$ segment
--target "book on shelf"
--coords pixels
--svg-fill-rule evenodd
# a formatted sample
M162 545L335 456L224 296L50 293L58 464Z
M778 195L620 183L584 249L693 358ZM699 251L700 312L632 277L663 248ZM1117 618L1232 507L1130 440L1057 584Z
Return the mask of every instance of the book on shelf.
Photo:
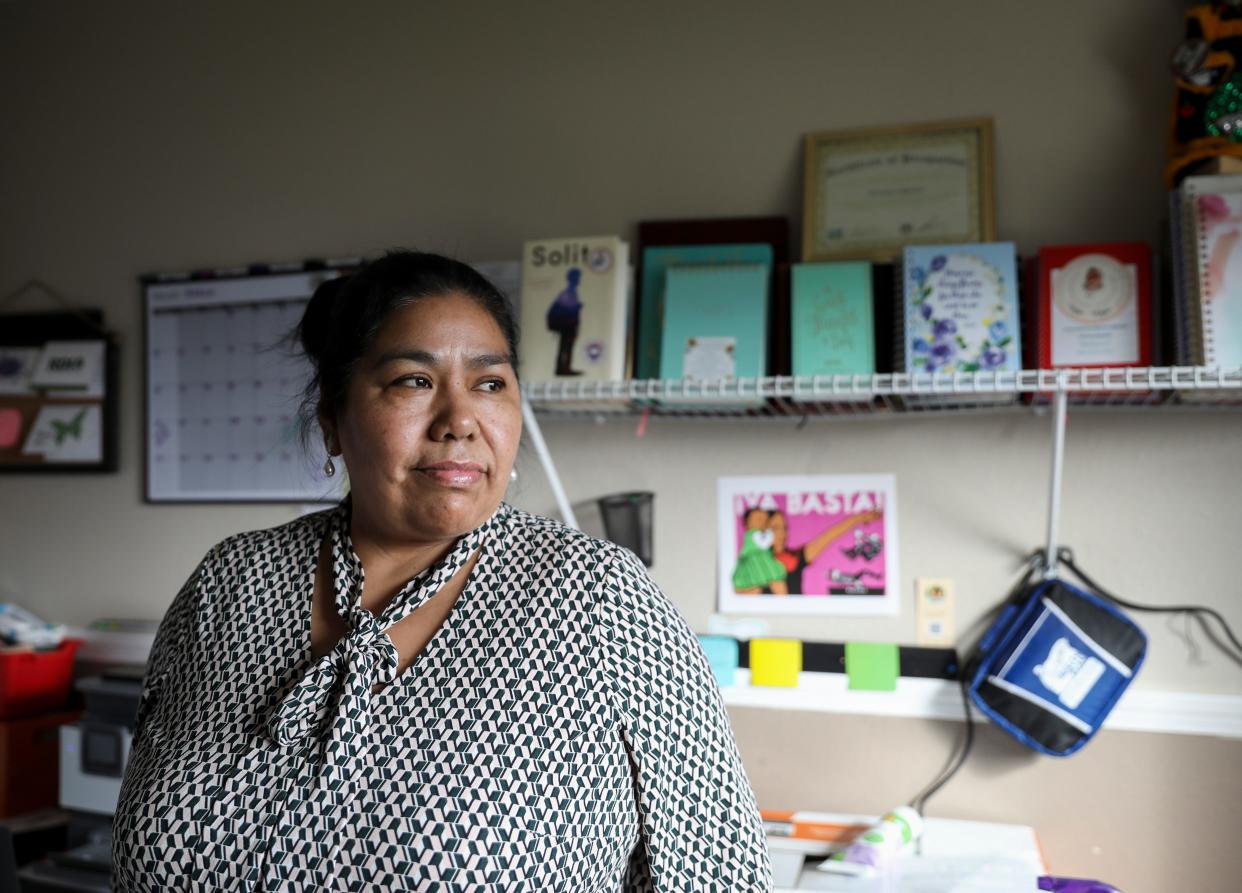
M912 374L933 373L948 374L1018 372L1023 368L1022 329L1019 304L1017 256L1012 242L907 246L903 252L901 277L902 293L895 330L896 369ZM950 387L935 395L911 395L900 398L908 404L996 404L1013 402L1019 398L1011 391L989 392L957 391Z
M615 236L594 236L529 241L524 245L521 281L521 319L522 347L519 370L526 380L572 379L611 380L626 378L629 275L628 244Z
M1152 252L1145 242L1048 246L1040 249L1037 318L1038 368L1150 366L1152 355Z
M1190 223L1181 185L1169 191L1170 237L1170 274L1173 334L1171 339L1174 365L1191 365L1190 354L1189 309L1191 300L1192 278L1194 274L1193 230Z
M773 261L773 248L765 243L742 243L736 244L669 246L648 247L643 251L641 279L639 283L638 331L635 364L635 378L674 378L662 366L662 342L665 318L667 274L671 268L709 267L739 264L760 264L769 269Z
M1183 297L1181 342L1185 364L1224 368L1242 368L1242 199L1242 175L1187 177L1181 184L1181 269Z
M664 323L661 340L660 377L710 383L729 379L761 377L766 373L769 265L755 263L714 266L681 266L669 268L666 273ZM730 404L763 402L747 398L729 398ZM702 402L702 398L676 398L670 402Z
M756 217L722 217L644 220L638 223L635 256L637 271L638 295L634 305L634 324L632 332L635 376L639 378L659 377L659 335L662 328L662 318L658 295L643 296L644 284L652 281L661 288L665 277L661 271L652 279L648 277L644 258L648 248L679 248L713 246L768 245L771 253L761 257L724 257L720 262L762 262L771 264L773 277L770 285L769 364L788 358L788 304L780 302L783 295L787 297L787 275L783 283L778 274L783 268L786 273L790 257L788 219L782 216L760 216ZM708 258L707 263L718 262Z
M792 297L791 301L792 357L791 371L794 376L839 376L860 375L869 377L877 372L872 263L865 261L832 262L795 264L792 269Z
M903 253L904 298L902 324L902 346L906 373L935 372L1016 371L1023 369L1016 284L1016 257L1013 243L981 243L956 245L908 246Z

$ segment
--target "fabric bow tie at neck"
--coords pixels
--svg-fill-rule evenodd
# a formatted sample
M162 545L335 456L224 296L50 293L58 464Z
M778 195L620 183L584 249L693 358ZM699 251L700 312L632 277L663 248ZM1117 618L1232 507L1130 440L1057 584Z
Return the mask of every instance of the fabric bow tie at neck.
M316 660L277 706L267 728L274 742L284 747L305 740L312 732L324 728L330 714L334 714L326 747L324 770L349 775L357 758L359 737L368 733L370 724L372 687L392 684L398 676L399 654L385 630L425 604L461 570L498 527L502 511L498 511L489 520L460 539L444 559L409 581L378 617L360 606L365 574L349 539L349 510L343 509L332 534L334 600L339 614L348 621L349 630L328 653Z

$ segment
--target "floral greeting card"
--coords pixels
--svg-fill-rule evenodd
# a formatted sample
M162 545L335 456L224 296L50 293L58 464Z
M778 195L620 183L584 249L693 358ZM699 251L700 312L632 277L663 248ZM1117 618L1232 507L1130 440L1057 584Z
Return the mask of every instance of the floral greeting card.
M904 295L905 367L907 372L971 372L1021 369L1015 250L1012 243L985 243L977 244L906 247L904 254Z

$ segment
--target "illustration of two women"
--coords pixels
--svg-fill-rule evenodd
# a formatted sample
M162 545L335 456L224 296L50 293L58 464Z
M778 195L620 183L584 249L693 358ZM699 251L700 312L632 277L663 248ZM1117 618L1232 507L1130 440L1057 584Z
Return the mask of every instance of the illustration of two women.
M748 510L744 518L745 533L732 580L735 592L745 595L764 594L780 595L803 594L803 573L833 542L856 527L882 518L882 512L872 511L850 516L829 527L801 546L790 548L788 544L788 521L784 511L753 508Z

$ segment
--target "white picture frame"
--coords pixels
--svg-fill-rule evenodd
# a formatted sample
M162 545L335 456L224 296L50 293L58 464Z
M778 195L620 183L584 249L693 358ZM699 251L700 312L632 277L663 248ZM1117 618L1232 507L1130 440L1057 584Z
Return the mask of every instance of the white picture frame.
M844 616L896 616L899 612L899 596L896 480L893 474L722 477L718 481L718 606L720 613Z

